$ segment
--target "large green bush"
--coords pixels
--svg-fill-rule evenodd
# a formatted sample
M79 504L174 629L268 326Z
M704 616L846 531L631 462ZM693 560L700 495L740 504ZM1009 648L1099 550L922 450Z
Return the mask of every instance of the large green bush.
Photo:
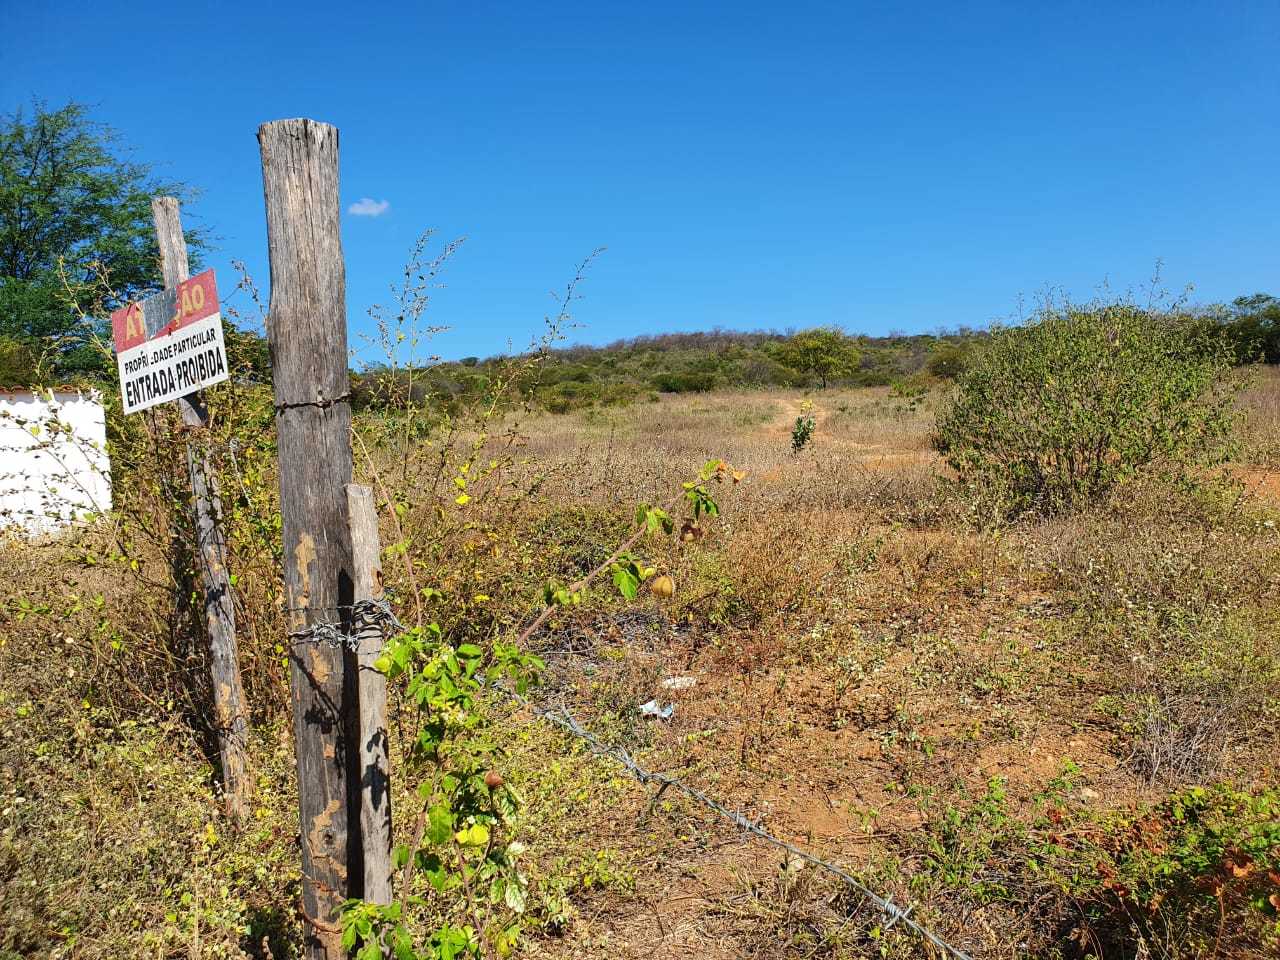
M653 388L662 392L679 393L693 393L708 392L716 387L718 380L715 374L696 370L689 371L670 372L658 374L651 378Z
M953 403L938 420L938 445L961 480L1008 512L1065 510L1093 500L1141 472L1158 471L1183 480L1195 476L1198 467L1221 461L1228 452L1233 416L1232 353L1228 345L1180 315L1143 310L1129 303L1046 309L1027 325L999 329L961 377Z

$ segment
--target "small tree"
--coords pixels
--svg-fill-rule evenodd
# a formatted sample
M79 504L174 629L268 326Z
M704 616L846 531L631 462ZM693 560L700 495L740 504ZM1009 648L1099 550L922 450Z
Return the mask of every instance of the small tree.
M150 203L155 194L188 196L186 187L156 180L148 166L123 159L113 130L91 120L84 106L74 102L54 111L37 101L28 117L22 111L0 119L0 336L58 347L53 366L60 375L99 366L102 357L84 344L87 332L71 304L93 302L105 284L118 298L129 299L148 287L160 287L159 261ZM186 241L195 263L204 248L201 233L188 231ZM108 310L119 303L94 304Z
M837 329L824 327L803 331L792 336L777 347L777 360L786 366L801 373L818 377L824 390L830 380L850 376L857 370L860 358L860 352L854 341Z
M1094 499L1143 471L1159 468L1185 479L1191 466L1219 462L1227 454L1233 418L1230 346L1187 317L1142 310L1129 303L1047 309L1027 325L997 331L961 378L956 398L938 422L938 445L961 478L983 493L996 495L1007 510L1064 510Z
M1280 300L1264 292L1236 298L1223 314L1219 321L1225 334L1234 348L1238 363L1261 361L1268 363L1280 363Z
M972 345L970 341L940 340L933 348L926 362L926 368L929 374L940 379L954 380L961 376L967 367L972 349Z

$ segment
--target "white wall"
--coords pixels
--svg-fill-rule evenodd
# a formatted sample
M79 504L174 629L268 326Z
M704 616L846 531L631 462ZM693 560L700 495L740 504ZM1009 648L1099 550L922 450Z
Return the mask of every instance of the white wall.
M12 390L0 392L0 527L21 527L33 532L52 531L89 513L100 513L111 509L111 493L103 407L97 395L77 392Z

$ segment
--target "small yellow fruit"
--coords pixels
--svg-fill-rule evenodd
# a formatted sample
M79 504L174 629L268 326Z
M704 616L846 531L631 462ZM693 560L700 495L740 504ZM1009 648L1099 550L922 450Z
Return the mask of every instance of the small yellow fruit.
M650 589L651 593L660 598L666 599L672 597L675 591L675 585L671 576L664 574L653 579L650 584Z

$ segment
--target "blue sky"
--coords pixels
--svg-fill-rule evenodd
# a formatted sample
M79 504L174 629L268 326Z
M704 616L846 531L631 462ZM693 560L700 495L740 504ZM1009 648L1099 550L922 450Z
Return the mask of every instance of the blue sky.
M353 333L366 328L365 309L383 296L419 231L434 226L442 239L468 237L446 270L430 319L452 327L434 345L446 357L490 354L529 342L576 263L598 246L609 248L592 268L571 339L588 343L668 330L785 328L834 323L856 332L921 331L1006 318L1047 286L1090 297L1104 281L1119 291L1145 282L1159 259L1166 285L1208 303L1280 285L1280 3L826 4L152 3L0 2L0 112L39 96L57 106L71 98L88 102L145 161L203 191L191 213L220 238L211 260L227 288L231 258L244 259L265 289L269 277L256 127L267 120L304 115L339 126L349 313ZM388 206L377 217L344 212L364 197Z

